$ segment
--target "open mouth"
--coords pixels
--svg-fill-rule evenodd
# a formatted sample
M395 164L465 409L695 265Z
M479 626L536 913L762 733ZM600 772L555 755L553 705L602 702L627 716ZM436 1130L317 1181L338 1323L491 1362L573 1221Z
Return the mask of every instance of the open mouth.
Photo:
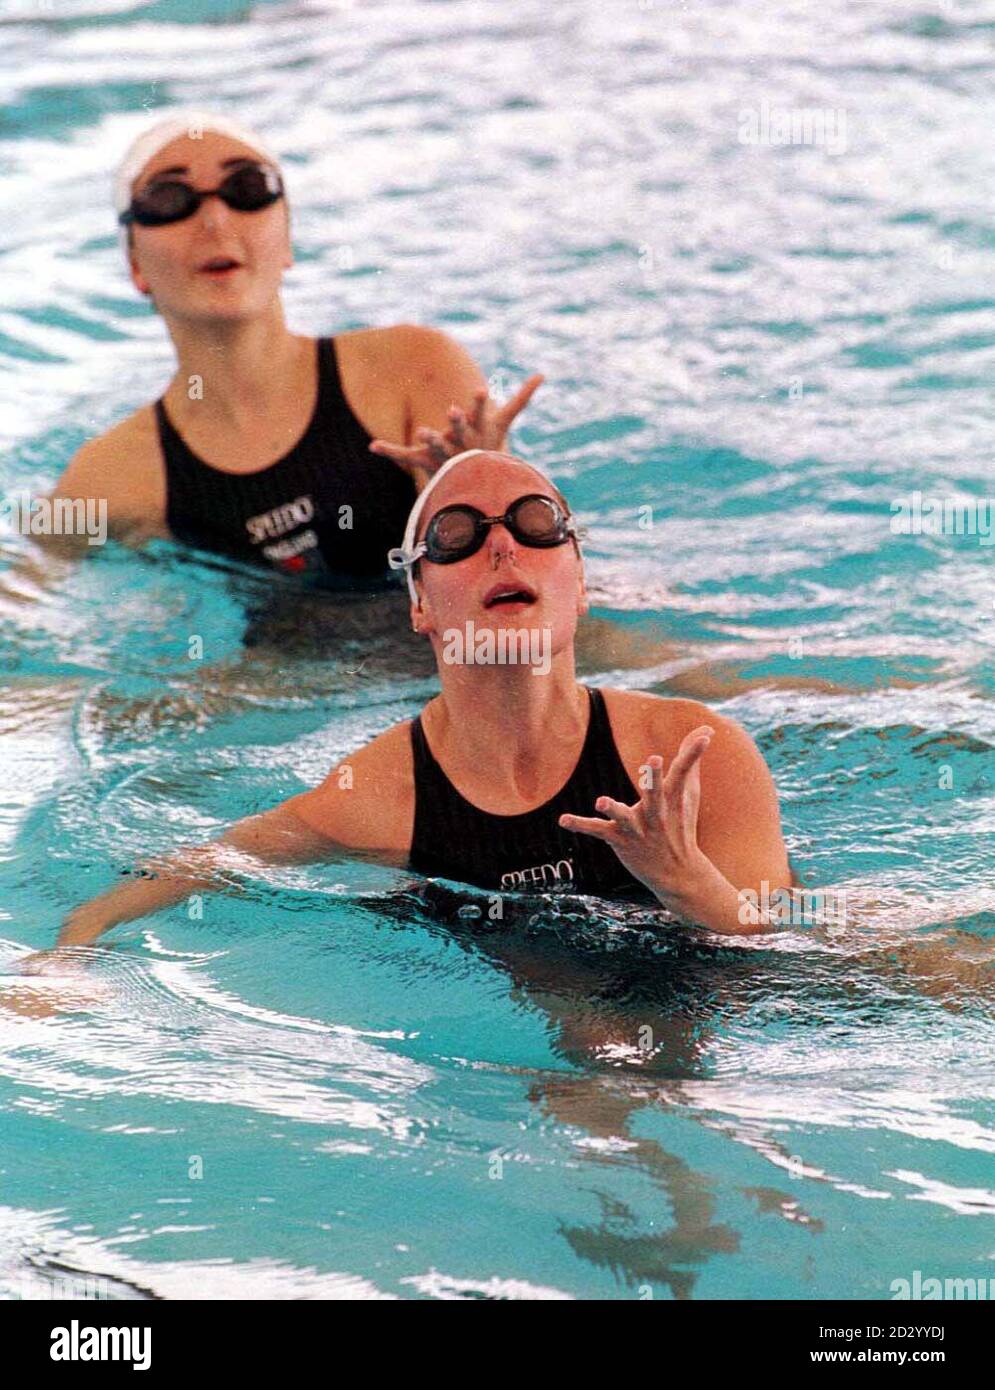
M240 263L232 257L220 256L214 257L202 264L199 268L200 273L208 273L214 275L224 275L240 268Z
M507 607L521 605L527 606L533 604L536 600L536 594L526 586L509 583L496 586L487 593L483 600L483 608L488 609L496 607Z

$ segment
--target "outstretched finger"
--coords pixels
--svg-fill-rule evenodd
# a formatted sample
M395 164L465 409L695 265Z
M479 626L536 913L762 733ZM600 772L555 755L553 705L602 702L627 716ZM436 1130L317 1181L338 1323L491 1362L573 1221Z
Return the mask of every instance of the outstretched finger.
M685 780L681 796L681 815L685 830L692 841L696 843L698 818L701 794L700 781L700 760L693 764Z
M607 817L618 825L620 829L625 830L633 829L634 823L635 808L606 796L600 796L595 803L595 809L602 815Z
M645 788L642 803L647 816L654 824L662 821L664 813L664 759L659 755L650 755L645 764L649 771L649 785Z
M472 430L479 434L483 431L485 421L486 409L489 398L489 392L487 387L481 387L474 390L474 403L469 416L469 424Z
M698 762L708 746L714 731L710 726L699 726L684 738L670 766L663 786L667 793L678 794L691 768Z
M577 833L589 835L604 841L610 841L616 838L617 834L616 826L614 821L597 818L582 817L570 814L564 814L560 816L558 824L563 829Z
M464 411L458 405L452 405L448 413L450 424L448 435L458 452L463 452L466 447L465 438L466 416Z
M430 461L426 447L421 444L414 446L400 446L381 439L373 439L368 446L370 451L389 458L403 467L424 466Z
M528 403L545 378L542 374L535 374L527 380L511 398L497 410L495 419L499 428L505 433L516 416Z

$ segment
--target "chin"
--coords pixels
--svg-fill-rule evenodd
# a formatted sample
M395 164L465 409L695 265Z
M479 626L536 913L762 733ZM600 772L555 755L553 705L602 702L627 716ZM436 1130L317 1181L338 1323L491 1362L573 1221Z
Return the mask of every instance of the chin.
M261 311L258 307L243 300L237 300L233 297L229 302L220 302L220 296L212 303L206 302L202 299L186 307L182 317L208 323L232 323L251 320L258 317Z

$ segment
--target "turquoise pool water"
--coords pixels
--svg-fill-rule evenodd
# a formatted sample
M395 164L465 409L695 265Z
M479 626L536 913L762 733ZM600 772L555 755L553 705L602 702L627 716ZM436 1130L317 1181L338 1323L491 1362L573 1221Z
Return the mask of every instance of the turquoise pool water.
M488 931L466 892L427 892L406 875L360 865L277 872L206 902L201 920L180 909L115 930L76 983L16 977L23 952L51 944L64 913L146 852L200 839L317 781L343 754L419 707L434 681L392 601L271 594L257 579L158 545L137 557L111 547L79 568L32 573L20 537L3 536L0 585L0 1214L0 1293L36 1297L68 1274L118 1297L887 1298L894 1279L995 1277L995 1025L991 1003L995 587L991 550L973 536L893 536L889 504L911 494L990 497L995 314L989 106L995 27L973 3L757 4L392 4L80 3L2 6L0 353L4 492L49 485L80 441L162 390L172 360L162 328L125 281L105 195L111 163L138 124L172 101L224 103L258 123L289 159L298 261L287 282L288 317L300 332L416 319L449 328L479 358L499 393L533 369L549 377L517 431L517 447L548 465L592 530L589 574L599 616L633 640L596 649L585 670L595 680L666 693L694 666L751 678L717 702L756 736L778 780L791 855L806 882L860 886L893 904L874 931L795 931L738 946L651 932L636 914L593 902ZM846 149L740 143L741 113L763 106L845 111ZM59 997L62 1011L38 1018L21 1008ZM923 941L942 922L943 937L928 969Z

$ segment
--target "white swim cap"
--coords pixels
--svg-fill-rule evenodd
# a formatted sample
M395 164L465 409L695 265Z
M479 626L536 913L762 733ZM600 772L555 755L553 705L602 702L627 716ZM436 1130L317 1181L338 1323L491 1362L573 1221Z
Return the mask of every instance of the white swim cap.
M388 553L388 562L391 569L405 569L408 589L412 602L419 602L413 579L413 566L421 556L421 548L415 545L420 519L430 494L437 484L461 461L479 455L490 454L513 463L522 464L553 485L541 468L532 463L512 455L498 451L473 448L448 459L432 476L417 498L408 517L401 547L392 548ZM571 525L570 530L576 542L584 535L583 531Z
M278 158L264 140L250 128L225 115L198 108L180 108L141 133L128 148L115 173L113 192L115 211L119 215L129 207L132 195L132 184L152 158L170 142L182 135L190 135L196 138L205 131L211 131L231 137L248 146L276 167L280 167ZM127 248L127 228L122 226L118 229L122 247Z

